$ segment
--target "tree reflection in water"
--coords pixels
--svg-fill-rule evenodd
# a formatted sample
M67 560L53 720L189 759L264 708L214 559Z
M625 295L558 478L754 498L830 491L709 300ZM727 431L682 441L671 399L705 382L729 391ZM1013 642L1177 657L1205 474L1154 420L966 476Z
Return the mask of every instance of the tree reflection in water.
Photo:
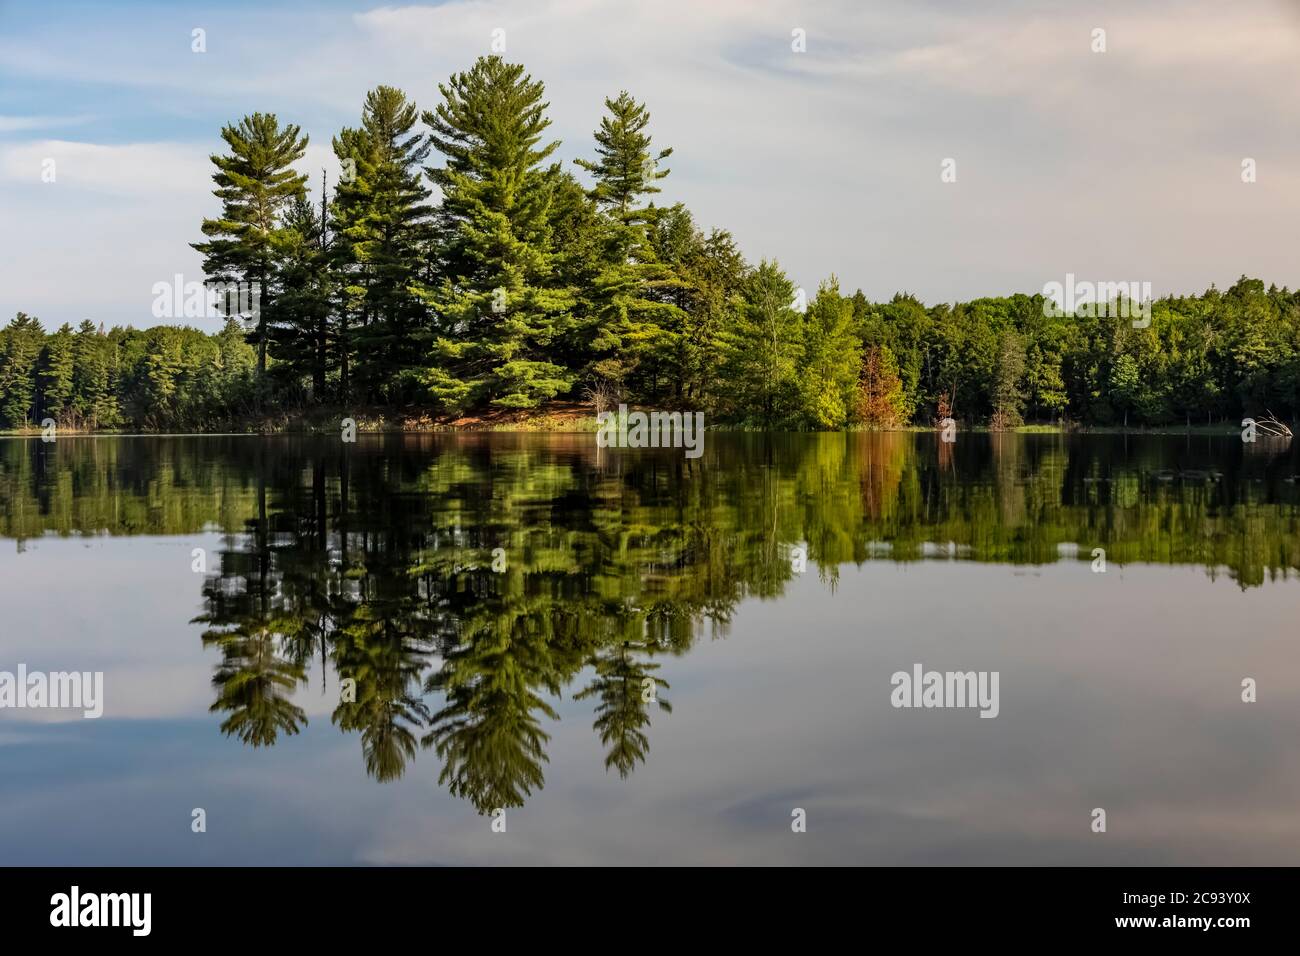
M844 563L917 561L936 551L974 561L1031 564L1090 559L1092 547L1105 547L1109 563L1197 564L1250 588L1300 566L1297 451L1288 444L1242 445L1238 438L962 434L953 446L928 433L768 435L710 433L703 458L688 461L678 450L597 451L593 434L364 436L354 445L327 438L61 439L56 447L15 440L0 447L0 534L22 541L45 533L184 534L219 528L223 543L202 586L203 646L219 654L212 681L221 731L255 747L270 746L308 723L296 696L318 678L338 729L359 735L366 771L380 782L401 778L424 749L441 761L440 783L482 811L520 805L545 783L547 729L564 695L590 705L607 768L626 778L649 758L654 716L671 713L661 659L683 654L703 635L726 636L737 604L748 597L777 599L796 575L790 553L801 546L830 594ZM504 570L492 567L497 548L504 549Z

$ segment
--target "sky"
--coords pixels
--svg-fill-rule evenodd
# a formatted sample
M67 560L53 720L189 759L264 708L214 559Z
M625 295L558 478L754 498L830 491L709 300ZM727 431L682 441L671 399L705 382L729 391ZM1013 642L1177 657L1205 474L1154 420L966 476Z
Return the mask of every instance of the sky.
M809 292L829 276L877 301L907 290L928 303L1041 290L1066 280L1151 282L1154 294L1197 293L1248 274L1278 285L1300 286L1300 96L1300 0L1120 0L986 0L970 4L924 0L652 0L464 0L416 7L334 2L85 3L0 0L0 320L25 310L50 329L68 321L151 326L155 283L201 281L199 222L219 210L209 181L221 126L254 111L273 112L311 135L302 171L337 175L329 140L343 125L356 125L365 91L382 83L401 87L424 109L437 105L437 84L491 50L494 30L504 30L505 56L545 83L560 160L589 156L605 98L626 89L648 104L656 146L674 148L660 202L685 201L703 227L729 229L750 261L775 258ZM195 29L204 30L205 52L193 52ZM1253 160L1254 182L1242 181L1245 160ZM188 321L213 330L219 320Z

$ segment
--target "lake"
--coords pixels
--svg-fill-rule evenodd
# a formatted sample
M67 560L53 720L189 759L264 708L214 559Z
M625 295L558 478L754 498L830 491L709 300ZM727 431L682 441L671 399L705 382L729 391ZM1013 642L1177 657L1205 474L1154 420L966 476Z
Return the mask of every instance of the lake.
M91 720L68 708L0 708L0 862L7 864L761 864L1292 864L1300 852L1300 459L1292 445L1212 436L959 435L951 445L931 433L779 435L709 433L699 459L672 449L597 449L594 434L361 435L353 445L326 437L77 437L0 440L0 670L103 672L103 715ZM898 679L928 673L997 675L997 715L937 690L939 706L896 706Z

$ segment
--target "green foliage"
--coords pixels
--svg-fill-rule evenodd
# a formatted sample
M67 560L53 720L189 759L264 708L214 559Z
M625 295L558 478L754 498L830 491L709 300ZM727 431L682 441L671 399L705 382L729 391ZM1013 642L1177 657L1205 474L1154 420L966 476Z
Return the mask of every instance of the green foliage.
M339 333L332 306L337 274L331 270L323 212L318 214L306 196L295 198L286 212L278 241L279 270L283 286L282 291L268 310L269 351L276 364L273 370L284 386L292 389L302 379L310 382L312 398L320 402L327 394L327 375L335 366Z
M346 395L355 389L368 400L396 400L402 396L402 384L424 366L420 359L431 345L429 316L414 288L426 277L431 208L427 203L430 193L420 170L432 147L415 128L421 114L401 90L381 85L367 94L360 129L344 129L333 141L335 153L344 167L345 177L337 186L333 206L335 241L332 261L346 296L341 308L347 314L346 333L338 337L333 350L345 353L338 364L348 371L342 389Z
M854 329L852 301L840 295L838 281L833 277L821 286L805 317L805 346L800 379L800 403L803 416L811 428L839 429L847 424L857 401L856 395L861 369L861 345Z
M47 335L23 313L0 333L0 425L21 429L47 416L73 427L205 428L336 401L450 416L495 409L531 409L553 400L614 401L705 414L711 424L816 430L932 423L942 414L1001 427L1060 420L1104 426L1223 423L1271 413L1286 421L1300 415L1300 294L1243 276L1231 289L1152 302L1148 325L1093 306L1065 316L1035 293L926 306L907 292L875 304L860 291L846 297L833 277L823 283L805 315L792 308L793 284L774 263L750 264L726 229L702 227L682 203L655 206L673 150L652 143L649 109L626 91L606 100L591 157L574 160L590 179L585 185L555 162L543 85L517 65L489 55L439 85L440 103L422 113L403 91L381 84L367 94L358 126L341 129L331 140L345 175L315 202L293 165L303 157L308 137L272 114L254 113L221 130L228 152L212 157L220 215L203 221L200 250L209 281L256 283L260 301L246 336L233 321L217 337L179 328L98 332L88 323Z
M746 279L734 320L721 335L724 359L722 378L729 384L725 414L734 420L767 427L789 427L797 422L799 409L798 372L803 356L803 317L794 307L795 287L776 262L763 261Z
M996 428L1018 427L1023 421L1021 415L1025 398L1022 383L1025 374L1026 358L1024 342L1016 332L1006 332L1001 336L995 368L993 387L993 421Z
M0 334L0 411L3 415L5 425L10 428L22 428L30 422L36 401L38 365L44 344L44 333L37 319L19 311L14 320Z
M604 215L595 252L599 268L590 283L582 339L590 355L587 378L611 384L616 391L649 395L654 391L661 368L678 338L670 329L682 326L687 316L669 294L686 287L672 266L660 260L649 230L661 214L652 206L639 206L642 198L661 191L655 184L670 172L657 164L671 154L671 148L652 155L650 136L644 131L649 122L649 112L625 91L616 99L604 101L609 114L595 133L597 160L576 160L578 165L592 174L596 182L588 197Z
M67 324L46 337L35 318L21 314L0 332L0 413L6 428L23 428L50 417L63 429L127 428L138 430L206 430L234 425L253 408L256 354L237 320L231 317L222 331L212 336L184 326L159 326L145 331L115 328L106 333L87 321L74 332Z
M277 246L284 240L280 215L292 202L304 195L306 178L290 167L304 155L308 141L295 124L281 128L275 114L254 113L235 125L225 125L220 134L231 152L209 157L218 170L211 176L217 188L213 191L223 204L220 218L203 220L202 231L209 241L191 244L204 256L204 271L212 281L254 283L259 291L261 308L254 318L253 340L258 348L258 372L266 371L267 315L275 294Z
M444 165L427 171L443 197L435 222L435 254L440 268L434 283L424 285L422 295L434 313L436 336L426 382L432 395L453 411L487 403L509 408L530 408L569 389L574 379L569 370L549 359L550 345L567 330L574 294L549 282L554 260L550 212L555 176L542 165L560 144L542 141L548 125L542 85L524 74L523 68L492 55L439 87L444 101L422 117L432 131L430 141L446 160Z
M116 427L119 423L118 398L113 389L114 352L102 329L97 330L93 323L86 319L78 328L74 345L73 396L75 422L92 429Z
M66 323L46 339L38 374L39 388L39 416L42 420L47 417L57 421L73 409L75 354L74 334L71 326Z
M669 327L673 335L671 355L666 365L672 388L672 400L689 408L711 408L727 385L719 374L723 358L723 337L734 322L740 305L741 291L748 267L732 235L725 230L713 229L707 236L692 227L684 247L678 250L665 249L666 257L679 281L669 291L669 296L678 306L678 321ZM674 208L677 216L688 216L682 206Z
M597 203L612 210L620 222L626 223L644 218L644 211L637 209L636 204L640 197L661 191L654 183L668 176L669 170L658 170L658 164L673 153L670 147L652 156L650 136L644 132L650 118L648 110L625 90L615 99L605 99L607 112L595 134L597 159L593 161L578 159L577 164L593 174L597 182L591 196Z

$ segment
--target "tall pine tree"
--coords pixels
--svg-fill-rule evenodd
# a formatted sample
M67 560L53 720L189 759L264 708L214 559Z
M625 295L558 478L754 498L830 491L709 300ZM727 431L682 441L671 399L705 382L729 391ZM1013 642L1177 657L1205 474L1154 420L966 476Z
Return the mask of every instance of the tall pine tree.
M66 323L47 339L41 360L39 375L41 416L51 418L61 423L68 423L68 413L72 411L72 404L74 384L74 334L70 325Z
M111 391L109 345L108 340L90 320L84 320L77 330L74 344L73 403L79 420L89 428L110 427L117 424L116 401Z
M662 191L654 184L668 175L670 170L658 169L658 164L673 153L670 147L654 155L651 148L651 137L644 131L650 120L649 111L626 91L621 91L617 98L604 100L608 113L595 133L597 159L593 160L574 160L579 166L593 174L596 184L592 194L593 198L623 223L644 221L646 214L637 204L641 197Z
M203 220L202 231L209 241L191 245L204 256L203 270L210 281L254 283L261 303L256 315L250 317L254 324L252 339L258 347L258 376L265 373L268 342L267 315L275 296L277 243L284 238L280 215L293 201L305 195L306 176L293 171L292 164L303 157L309 139L293 124L281 127L275 114L253 113L236 125L225 125L221 134L231 152L209 157L217 169L212 178L217 187L213 192L222 202L221 218Z
M423 298L434 308L437 334L432 351L434 366L425 377L430 393L452 411L487 402L506 408L530 408L570 388L574 379L569 370L551 360L553 344L569 324L573 293L555 283L550 209L556 172L542 165L559 144L541 142L548 125L542 85L525 74L523 68L495 56L480 58L469 71L457 74L439 88L445 100L422 118L432 130L431 143L445 158L445 165L428 171L443 196L436 220L436 257L441 281L423 286Z
M673 270L658 260L647 231L657 212L653 206L641 206L643 199L661 190L656 184L670 173L658 164L672 154L672 148L653 153L651 137L645 131L651 117L644 105L639 103L625 90L617 98L604 100L608 113L595 133L596 159L574 161L596 179L590 197L607 214L598 254L601 267L590 286L589 321L584 324L586 345L592 354L591 373L621 390L640 384L644 392L647 368L641 368L645 360L672 347L667 327L680 324L685 316L664 292L682 287Z
M334 322L334 274L331 270L323 210L318 211L305 196L294 199L283 218L282 238L278 245L278 268L284 288L268 311L271 354L288 379L310 379L312 399L322 401L327 387L327 375L334 362L337 333Z
M421 168L431 148L423 135L414 131L420 112L401 90L381 85L367 94L360 129L343 131L333 144L347 174L337 189L335 201L336 266L348 276L344 308L354 315L345 344L356 363L349 375L370 398L395 399L404 378L420 361L430 344L426 305L411 291L418 281L428 278L427 268L430 206Z
M3 416L5 425L11 428L23 428L29 424L36 400L37 372L44 341L44 332L38 319L19 311L14 319L0 334L0 412Z

